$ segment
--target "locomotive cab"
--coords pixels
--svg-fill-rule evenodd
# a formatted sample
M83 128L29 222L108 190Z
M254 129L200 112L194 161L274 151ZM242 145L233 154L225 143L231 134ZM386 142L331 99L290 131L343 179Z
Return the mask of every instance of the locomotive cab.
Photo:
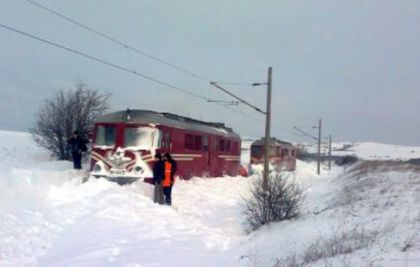
M95 126L94 137L94 141L92 149L92 161L91 163L92 175L96 177L104 177L110 180L114 180L121 184L128 183L141 179L151 180L152 176L152 171L148 163L154 160L153 157L156 151L160 149L161 145L162 134L161 130L151 125L146 125L119 123L107 123L103 124L99 123Z

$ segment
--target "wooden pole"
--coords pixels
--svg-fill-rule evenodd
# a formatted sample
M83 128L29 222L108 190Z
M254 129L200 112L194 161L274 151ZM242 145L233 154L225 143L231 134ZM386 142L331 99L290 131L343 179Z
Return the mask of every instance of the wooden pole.
M272 77L272 67L268 67L267 89L267 97L266 118L264 148L264 161L263 182L263 189L266 191L268 188L269 165L269 159L270 141L270 137L271 115L271 99Z
M322 121L323 120L319 119L318 132L318 152L317 169L317 174L320 175L320 171L321 155L321 133Z
M328 164L329 170L331 170L331 166L332 152L331 153L332 147L332 137L330 134L329 139L329 160Z

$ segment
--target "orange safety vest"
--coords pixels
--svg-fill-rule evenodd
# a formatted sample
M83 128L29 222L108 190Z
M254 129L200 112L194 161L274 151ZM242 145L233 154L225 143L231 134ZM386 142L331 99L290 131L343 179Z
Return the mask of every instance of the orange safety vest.
M167 187L171 186L171 173L172 165L171 163L166 161L164 164L164 174L163 187Z

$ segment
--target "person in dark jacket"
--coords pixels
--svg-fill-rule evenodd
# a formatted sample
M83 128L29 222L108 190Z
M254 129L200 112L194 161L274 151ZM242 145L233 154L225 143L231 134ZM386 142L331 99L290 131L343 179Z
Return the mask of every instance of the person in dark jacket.
M162 183L163 187L163 191L165 198L165 204L170 205L172 204L172 200L171 195L173 185L175 181L175 174L177 170L177 162L173 159L169 153L165 153L164 158L164 178Z
M164 176L164 162L160 153L156 153L154 157L155 158L155 162L153 167L153 171L154 191L154 202L157 203L162 204L164 203L163 198L163 192L162 183Z
M73 161L74 165L74 169L81 169L82 167L81 163L82 157L82 153L87 151L87 146L85 145L89 142L80 137L78 131L74 131L72 135L68 140L68 148L72 156Z

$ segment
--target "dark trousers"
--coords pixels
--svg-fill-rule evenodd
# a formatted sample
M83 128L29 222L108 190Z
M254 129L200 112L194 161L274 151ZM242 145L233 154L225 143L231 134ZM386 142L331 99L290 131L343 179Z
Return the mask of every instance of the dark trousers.
M159 183L155 182L154 191L154 201L155 203L164 204L163 193L162 183Z
M167 205L171 205L171 197L172 185L168 187L163 187L163 191L165 199L165 204Z
M82 169L81 163L82 155L78 153L74 153L72 154L73 158L74 169Z

